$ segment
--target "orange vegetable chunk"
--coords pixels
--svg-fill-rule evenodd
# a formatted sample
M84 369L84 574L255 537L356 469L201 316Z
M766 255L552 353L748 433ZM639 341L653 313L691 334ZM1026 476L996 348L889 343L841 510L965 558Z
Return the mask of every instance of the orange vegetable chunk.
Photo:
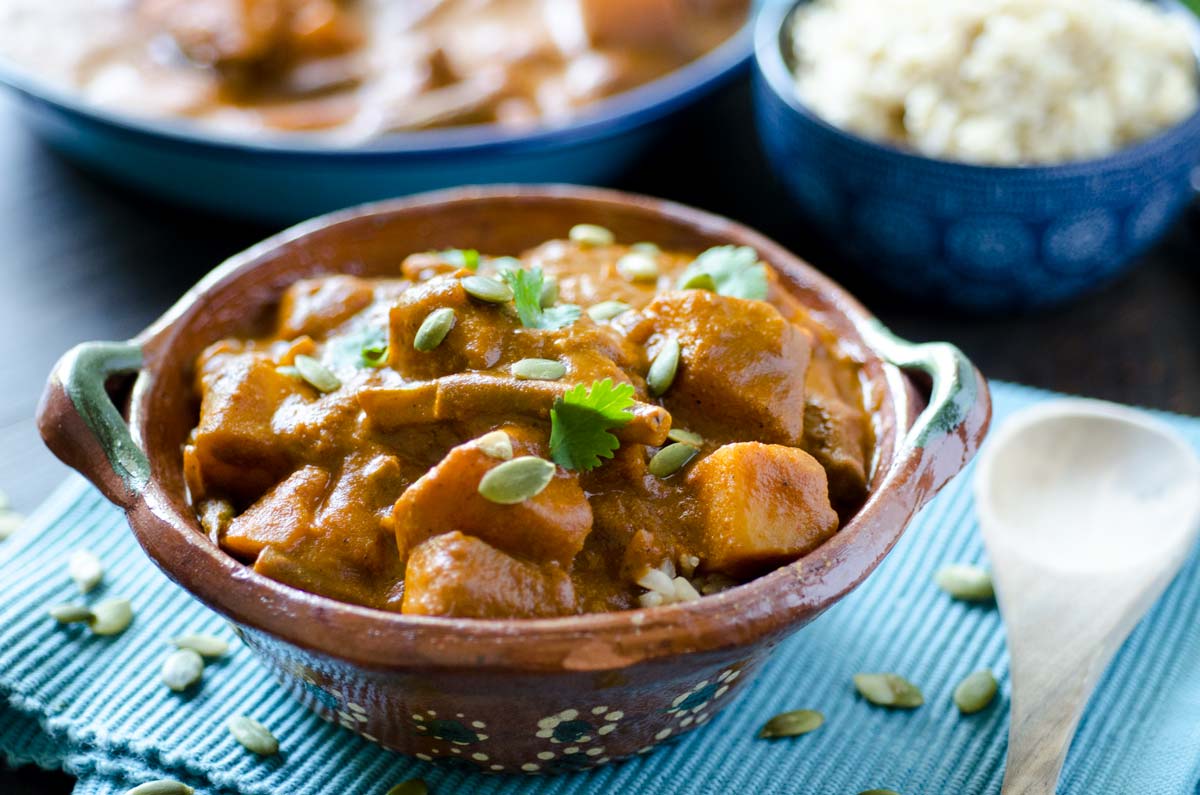
M419 544L431 537L458 530L479 537L507 553L538 562L554 561L568 566L579 551L592 527L592 510L575 474L561 469L541 493L517 505L501 505L488 500L478 493L478 485L485 473L502 462L486 455L472 441L453 449L441 462L409 487L395 504L394 517L397 546L402 560ZM537 447L511 433L515 456L539 454Z
M305 534L314 523L317 511L324 496L329 477L327 471L315 466L308 466L299 470L267 492L245 512L232 520L222 540L223 546L233 554L244 557L257 556L267 545L286 545Z
M812 456L796 448L750 442L725 445L694 464L686 478L698 501L701 524L702 565L706 571L716 571L738 577L756 574L793 560L814 549L836 531L839 519L830 504L825 471Z
M402 612L416 614L485 618L558 616L577 612L575 593L570 576L556 564L539 566L511 557L482 540L457 532L451 532L429 539L415 548L407 564Z

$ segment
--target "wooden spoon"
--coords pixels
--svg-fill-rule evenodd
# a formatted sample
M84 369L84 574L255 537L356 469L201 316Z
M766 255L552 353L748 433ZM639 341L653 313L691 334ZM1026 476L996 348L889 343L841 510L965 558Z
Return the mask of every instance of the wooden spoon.
M1086 702L1112 656L1183 565L1200 532L1200 458L1172 429L1136 410L1098 401L1067 399L1038 405L1011 418L995 433L981 455L975 482L980 522L992 565L999 606L1006 626L1011 661L1012 711L1003 795L1040 795L1054 793L1066 754Z

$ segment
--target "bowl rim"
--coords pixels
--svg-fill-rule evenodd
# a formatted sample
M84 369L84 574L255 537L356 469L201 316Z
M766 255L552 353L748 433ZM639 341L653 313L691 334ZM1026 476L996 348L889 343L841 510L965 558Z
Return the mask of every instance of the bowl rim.
M748 645L782 633L816 615L864 580L895 544L920 506L969 460L987 426L991 407L983 377L950 345L928 346L957 352L958 376L971 381L970 417L951 428L927 426L949 440L945 451L922 440L903 452L899 440L912 438L918 403L911 382L883 351L883 326L841 287L775 242L736 222L672 202L596 188L524 185L444 190L340 211L305 222L235 255L210 273L134 341L146 352L129 398L128 423L134 445L147 450L146 428L152 427L154 387L158 371L169 365L177 325L204 313L206 298L231 287L278 252L296 249L307 240L341 226L372 225L378 218L472 202L509 204L516 213L522 205L568 201L658 220L665 227L754 247L777 268L785 282L812 290L849 333L843 337L876 374L872 378L877 423L876 464L871 493L855 517L812 553L738 587L690 603L552 618L488 619L415 616L377 610L302 591L258 574L222 551L200 528L194 513L184 514L158 479L151 476L115 499L126 508L136 538L157 565L205 604L235 622L302 648L374 668L478 668L568 671L614 670L649 660ZM52 407L69 352L51 379L39 413L39 427L61 458L63 443L51 441L63 423Z
M1175 147L1181 134L1192 129L1200 137L1200 102L1192 113L1156 133L1103 156L1052 163L1021 165L990 165L928 156L894 143L872 139L840 127L828 121L802 101L795 88L794 79L783 52L783 38L796 10L814 0L780 0L766 4L756 16L754 30L754 61L756 70L773 95L806 122L875 156L899 160L904 165L957 171L965 178L981 179L1025 176L1037 179L1091 176L1098 172L1119 169L1154 157ZM1197 56L1197 69L1200 70L1200 18L1177 0L1147 0L1164 8L1168 14L1181 18L1189 28L1192 47Z
M612 136L663 117L722 84L753 59L753 36L758 0L751 0L746 22L718 46L661 77L590 104L560 124L539 123L528 129L508 129L497 123L391 132L354 145L338 145L320 139L319 133L277 132L254 136L206 130L201 124L177 118L142 117L94 105L71 89L58 86L0 55L0 83L21 95L46 103L95 123L185 147L201 147L237 155L282 158L332 158L347 160L398 157L430 158L447 155L456 156L492 150L505 153L548 150L569 146L582 138L600 138Z

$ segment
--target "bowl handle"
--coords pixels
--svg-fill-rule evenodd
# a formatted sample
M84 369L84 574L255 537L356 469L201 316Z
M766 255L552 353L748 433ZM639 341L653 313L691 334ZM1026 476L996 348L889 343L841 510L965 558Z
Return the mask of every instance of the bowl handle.
M114 503L129 508L137 499L149 481L150 468L146 455L134 442L127 422L115 405L106 385L111 376L137 372L142 366L143 357L141 344L135 341L120 342L91 342L80 344L65 354L54 367L42 396L37 415L38 428L45 442L58 458L87 477Z
M899 443L896 459L901 470L900 476L916 475L923 505L927 502L952 478L961 471L975 454L985 435L991 419L991 402L986 382L968 358L954 345L947 343L912 343L898 337L876 320L864 329L864 340L886 361L903 370L915 370L926 374L931 382L930 396L927 404ZM900 415L908 414L906 405L902 405ZM902 399L907 401L907 391L901 391Z

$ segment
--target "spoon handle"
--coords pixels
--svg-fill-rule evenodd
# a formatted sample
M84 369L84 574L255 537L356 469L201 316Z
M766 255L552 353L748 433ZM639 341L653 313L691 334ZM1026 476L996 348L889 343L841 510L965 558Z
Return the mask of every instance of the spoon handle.
M1001 795L1053 795L1071 742L1083 710L1102 670L1111 656L1111 651L1101 659L1077 660L1081 665L1072 673L1069 669L1059 668L1049 671L1021 670L1021 666L1032 668L1036 661L1025 661L1023 665L1013 656L1013 680L1012 709L1006 767Z
M1007 628L1010 649L1012 694L1009 746L1002 795L1052 795L1083 710L1101 675L1135 625L1168 583L1176 567L1108 577L1101 581L1075 580L1028 564L1015 568L1002 546L991 544L993 559L1009 564L998 586L998 597Z

